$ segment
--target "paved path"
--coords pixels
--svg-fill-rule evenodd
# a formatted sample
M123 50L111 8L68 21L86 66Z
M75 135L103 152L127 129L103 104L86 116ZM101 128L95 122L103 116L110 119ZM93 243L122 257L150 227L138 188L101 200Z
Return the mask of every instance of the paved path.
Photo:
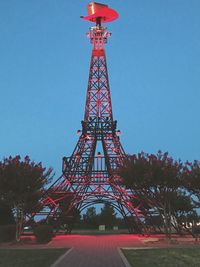
M67 236L57 236L49 245L49 247L73 247L73 250L67 255L63 259L56 267L125 267L118 252L116 247L129 247L133 246L135 247L144 246L140 239L140 237L136 235L74 235L69 235Z

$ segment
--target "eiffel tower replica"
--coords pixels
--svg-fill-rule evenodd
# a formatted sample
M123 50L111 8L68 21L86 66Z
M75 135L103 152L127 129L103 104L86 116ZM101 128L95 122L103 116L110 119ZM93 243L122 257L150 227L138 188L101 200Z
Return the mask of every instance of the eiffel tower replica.
M39 214L46 215L47 221L52 218L58 219L64 211L68 219L73 217L73 211L77 210L80 212L89 206L101 203L107 203L115 208L124 218L130 232L143 232L145 209L135 195L134 191L126 189L117 171L127 156L120 142L120 132L117 128L117 121L113 119L112 107L105 51L104 47L110 35L106 28L102 26L102 23L110 22L118 18L118 13L106 5L93 2L88 5L88 16L82 18L95 24L95 26L91 27L88 36L93 47L90 66L84 118L82 122L82 130L78 130L79 139L71 156L63 158L62 174L49 188L45 193L37 210L43 210ZM36 211L34 215L38 215Z

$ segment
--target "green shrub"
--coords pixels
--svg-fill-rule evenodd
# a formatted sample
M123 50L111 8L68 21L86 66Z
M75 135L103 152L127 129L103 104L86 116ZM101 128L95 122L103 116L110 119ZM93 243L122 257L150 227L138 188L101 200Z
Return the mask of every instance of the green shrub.
M16 226L14 225L4 225L0 226L0 242L9 242L15 240L16 230Z
M53 235L53 227L49 225L41 225L37 226L34 230L34 234L36 238L36 241L39 243L47 243L52 239Z

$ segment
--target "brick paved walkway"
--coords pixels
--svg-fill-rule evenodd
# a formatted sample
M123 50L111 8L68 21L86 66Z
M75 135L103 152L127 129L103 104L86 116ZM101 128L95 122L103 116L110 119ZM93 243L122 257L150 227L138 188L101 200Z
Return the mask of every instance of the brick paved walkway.
M58 236L47 246L52 247L73 247L73 250L55 267L125 267L118 252L116 247L144 246L140 239L140 237L136 235L91 235L93 236L85 235L71 235L67 236Z

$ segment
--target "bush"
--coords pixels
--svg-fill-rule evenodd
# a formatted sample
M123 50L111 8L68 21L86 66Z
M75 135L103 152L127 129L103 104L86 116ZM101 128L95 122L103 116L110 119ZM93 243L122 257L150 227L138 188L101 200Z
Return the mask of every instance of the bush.
M16 226L14 225L4 225L0 226L0 242L9 242L15 240L16 230Z
M47 243L52 240L53 234L53 227L49 225L41 225L37 226L34 230L34 234L36 238L36 241L39 243Z

